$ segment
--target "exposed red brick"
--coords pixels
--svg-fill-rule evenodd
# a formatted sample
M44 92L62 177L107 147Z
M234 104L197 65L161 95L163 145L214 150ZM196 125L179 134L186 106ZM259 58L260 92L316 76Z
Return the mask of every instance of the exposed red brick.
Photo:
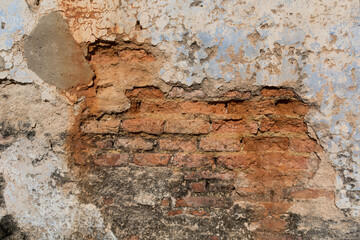
M180 215L184 212L181 210L171 210L168 212L168 216L175 216Z
M234 183L231 181L216 181L214 182L210 182L208 186L208 191L211 192L215 192L230 193L233 189L234 191Z
M265 88L261 90L261 94L266 97L291 97L295 96L295 94L292 90L286 89L277 89Z
M128 164L129 156L127 153L104 153L96 156L96 157L94 160L94 164L101 166L124 166Z
M260 131L264 132L268 131L275 132L287 132L304 133L308 130L307 129L306 125L302 119L290 118L271 119L264 117L261 122Z
M257 203L265 207L268 216L269 215L278 214L282 214L286 213L288 209L292 206L292 203L288 202L260 202L262 203Z
M212 125L212 128L214 132L219 133L229 133L244 134L249 133L256 134L258 130L258 126L256 122L240 121L224 121L220 120L222 121L214 121Z
M309 138L305 139L295 138L297 139L290 139L290 150L297 152L314 152L316 149L318 145L316 141L312 139Z
M276 232L281 232L285 230L287 225L286 221L276 216L270 216L261 221L261 230L265 231Z
M164 95L162 91L154 87L148 87L144 88L136 88L132 90L127 90L126 92L126 96L131 99L131 98L148 99L160 99L164 98Z
M291 117L298 116L303 116L308 112L309 108L307 105L301 102L297 101L281 101L277 103L275 108L277 114L287 116L293 116Z
M204 217L209 216L211 215L207 212L202 210L188 210L187 209L186 214L188 214L198 217Z
M174 101L160 100L147 100L141 102L139 112L148 114L149 113L158 113L165 114L180 113L181 111L181 109L179 105L179 102Z
M180 113L184 113L203 114L225 114L226 112L225 104L221 103L213 103L215 104L200 101L198 102L188 101L184 101L179 104L180 108Z
M198 180L202 179L211 180L232 180L235 178L236 174L235 172L214 172L209 170L207 171L189 171L185 172L184 179L187 180Z
M166 166L168 163L172 155L168 154L149 153L139 153L134 155L134 163L141 166Z
M126 138L122 137L123 138L118 138L115 142L115 147L122 148L124 148L134 150L149 150L153 149L154 144L151 140L147 140L139 137L130 138Z
M103 120L99 121L95 120L90 120L84 123L81 128L84 133L104 134L113 134L118 133L119 130L120 120L115 119L112 119L108 120Z
M321 197L334 198L334 192L322 189L296 189L291 192L290 196L295 198L304 199L313 199Z
M240 141L239 139L229 138L208 137L207 137L200 139L200 144L199 146L202 150L207 151L238 151L240 148Z
M257 159L256 155L246 154L238 154L234 155L224 155L218 156L217 161L217 162L219 165L232 170L232 169L239 168L245 168L249 167L250 164L254 163Z
M210 130L210 126L211 126L209 122L202 120L171 120L166 122L165 127L165 132L170 133L194 134L205 134L209 132Z
M185 197L176 201L176 207L203 207L222 208L230 208L232 204L232 203L231 199L227 198L214 197L206 196L200 196L198 197Z
M230 91L224 94L224 98L232 99L237 100L246 100L250 99L251 95L251 92L246 92L234 91Z
M177 155L176 153L172 162L172 165L179 167L192 168L213 166L214 164L214 158L212 155L196 153L192 154L178 153Z
M283 151L288 149L289 145L289 139L284 137L283 138L279 137L266 137L262 138L245 138L244 141L245 147L244 145L244 150L249 151Z
M170 202L169 198L165 198L161 200L161 206L164 207L169 207L170 206Z
M261 154L260 160L261 158L261 166L262 166L266 169L280 168L281 169L307 169L308 167L308 157L299 156L287 155L283 153L267 153L262 155Z
M193 182L188 185L190 185L190 189L194 192L200 193L202 192L206 192L206 183L205 181L201 181L199 182Z
M161 150L172 151L180 151L191 152L196 151L197 147L197 143L195 139L190 139L172 138L165 138L159 140L159 147Z
M128 119L123 121L122 126L122 127L125 131L137 133L141 132L153 134L161 134L163 131L163 125L164 121L163 120L151 119L141 118L139 119Z

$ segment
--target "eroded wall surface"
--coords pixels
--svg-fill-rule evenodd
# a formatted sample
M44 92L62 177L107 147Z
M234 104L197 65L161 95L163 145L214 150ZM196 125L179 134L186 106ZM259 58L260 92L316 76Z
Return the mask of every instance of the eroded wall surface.
M6 0L0 2L0 192L0 239L359 239L360 191L359 53L360 49L359 1L318 1L229 1L91 0Z

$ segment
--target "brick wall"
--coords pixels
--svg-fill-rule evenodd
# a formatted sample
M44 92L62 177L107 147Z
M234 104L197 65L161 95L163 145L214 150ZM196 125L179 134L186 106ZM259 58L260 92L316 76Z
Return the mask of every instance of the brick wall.
M122 168L132 166L149 169L164 168L173 173L163 181L170 182L162 199L157 199L157 210L163 214L164 219L180 217L185 218L212 218L220 209L224 214L240 202L247 206L245 227L261 239L275 239L291 237L292 224L286 212L296 200L324 197L332 198L332 194L325 189L306 189L303 182L312 177L319 163L317 159L309 157L321 149L316 140L309 137L304 119L309 107L298 99L292 90L265 88L258 92L247 92L231 91L222 96L210 98L193 91L189 92L179 87L173 87L171 91L165 93L154 87L141 87L126 91L126 96L130 101L131 107L126 112L114 114L104 114L100 116L84 113L79 120L78 133L72 140L74 161L77 166L87 169ZM113 205L117 202L110 196L103 199L103 204ZM188 97L183 99L185 91ZM175 175L177 180L172 182Z

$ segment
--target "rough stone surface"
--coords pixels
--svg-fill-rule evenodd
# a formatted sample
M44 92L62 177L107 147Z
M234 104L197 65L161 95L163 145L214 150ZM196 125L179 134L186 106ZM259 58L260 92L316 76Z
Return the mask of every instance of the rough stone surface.
M143 0L138 1L70 0L7 0L0 3L0 239L359 239L360 192L359 51L359 4L357 0L281 1Z

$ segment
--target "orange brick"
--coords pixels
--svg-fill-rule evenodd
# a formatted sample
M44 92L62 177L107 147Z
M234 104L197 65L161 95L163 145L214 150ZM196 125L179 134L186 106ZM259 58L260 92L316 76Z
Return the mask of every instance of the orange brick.
M211 215L207 212L202 210L188 210L187 209L186 214L194 215L192 216L201 217L209 216Z
M249 133L256 134L258 130L258 126L256 122L238 121L214 121L212 125L213 129L214 132L221 133L229 133L244 134Z
M184 113L203 114L225 114L226 112L225 104L221 103L217 103L211 104L212 103L197 101L199 102L188 101L184 101L179 104L180 108L180 113Z
M202 192L206 192L206 183L205 181L202 181L198 182L194 182L190 183L190 189L194 192L200 193Z
M180 107L178 102L174 101L164 100L148 100L144 101L141 101L139 112L144 113L156 113L163 114L180 113L181 111Z
M100 154L94 159L94 163L95 165L104 166L123 166L127 165L129 159L129 155L126 153L102 153L104 154Z
M308 157L298 156L287 155L282 153L268 153L261 155L260 160L261 158L261 166L262 166L266 169L272 169L276 168L281 169L307 169L308 167Z
M170 133L194 134L205 134L209 132L210 130L210 126L211 126L209 122L202 120L171 120L166 122L165 127L165 132Z
M309 138L305 139L300 139L290 139L290 150L297 152L314 152L318 146L319 147L320 147L315 140Z
M99 121L95 120L91 120L87 121L82 125L81 130L85 133L104 134L113 134L118 133L119 130L120 120L115 119L111 119L109 120L101 120Z
M153 149L154 144L151 140L147 140L139 137L130 138L126 138L122 137L123 138L118 138L115 142L115 147L128 149L135 150L149 150Z
M266 97L291 97L295 96L295 94L292 90L286 89L279 89L269 88L265 88L261 90L261 94Z
M167 154L148 153L139 153L134 155L134 163L141 166L166 166L168 163L171 157L171 155Z
M224 167L228 169L245 168L249 167L249 165L257 161L255 160L257 159L255 155L245 154L238 154L236 155L222 155L217 158L217 162L219 165Z
M230 91L225 94L224 93L224 98L232 99L237 100L245 100L250 99L251 95L251 92L246 92L234 91Z
M333 198L334 197L334 193L330 191L322 189L296 189L291 192L290 196L295 198L304 199L313 199L321 197Z
M297 116L303 116L308 112L309 108L307 105L301 102L293 100L289 101L285 100L286 101L280 101L276 103L276 108L275 106L276 113L280 115L296 117Z
M200 140L200 144L199 146L202 150L207 151L238 151L240 148L240 141L239 139L229 138L206 137Z
M146 87L142 88L136 88L132 90L127 90L126 92L126 96L131 99L133 98L146 99L160 99L164 98L164 95L162 91L154 87Z
M304 133L308 130L307 129L306 125L302 119L290 118L271 119L264 117L261 122L260 131L264 132L268 131L275 132L287 132Z
M180 215L184 212L181 210L171 210L168 212L168 216L175 216Z
M245 147L244 145L244 150L247 151L283 151L288 149L289 145L289 139L287 138L273 137L274 138L269 137L265 137L263 138L245 138L244 141Z
M130 132L139 133L141 132L153 134L161 134L163 131L163 127L164 121L155 119L150 119L143 118L139 119L130 119L124 120L122 124L122 128L126 131Z
M207 171L189 171L185 172L184 179L187 180L198 180L202 179L209 180L234 180L236 173L234 172L214 172L209 170Z
M196 151L197 147L197 143L196 140L192 139L171 138L170 138L159 139L159 147L161 150L172 151L180 151L191 152Z
M209 167L214 165L214 157L211 155L203 154L199 153L189 154L181 153L177 153L179 154L175 154L172 164L173 165L179 167L191 168L204 167Z
M285 220L281 219L278 217L270 216L261 221L261 229L264 231L276 232L280 232L285 231L287 224Z

